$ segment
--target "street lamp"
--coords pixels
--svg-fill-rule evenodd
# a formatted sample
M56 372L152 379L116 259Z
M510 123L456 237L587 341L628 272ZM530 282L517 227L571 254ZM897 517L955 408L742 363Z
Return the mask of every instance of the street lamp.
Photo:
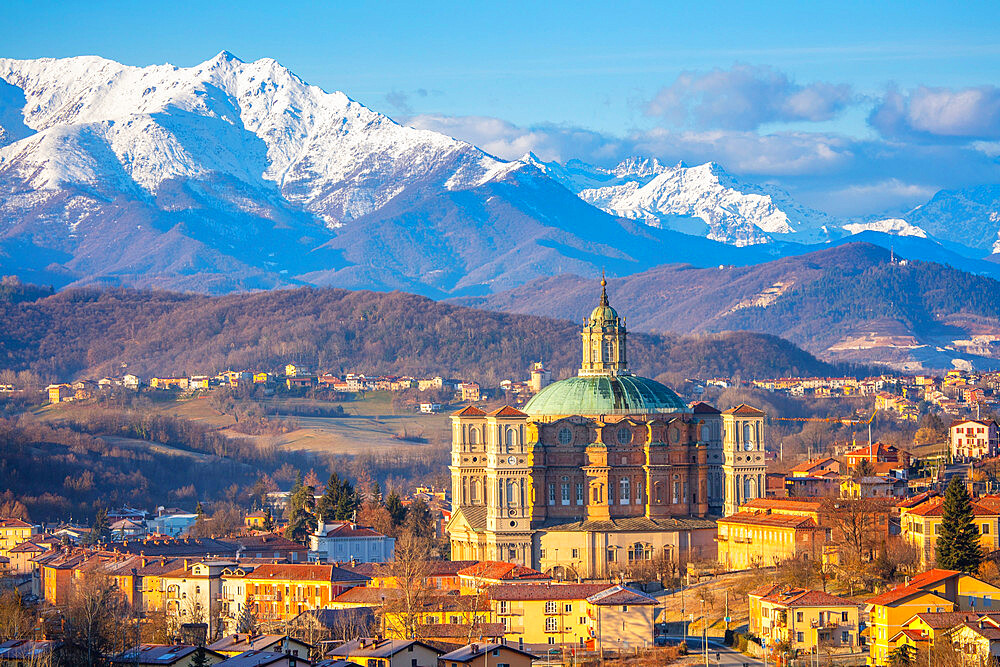
M708 650L707 645L707 618L705 614L705 601L702 597L700 600L702 614L703 636L703 647L705 667L709 666Z

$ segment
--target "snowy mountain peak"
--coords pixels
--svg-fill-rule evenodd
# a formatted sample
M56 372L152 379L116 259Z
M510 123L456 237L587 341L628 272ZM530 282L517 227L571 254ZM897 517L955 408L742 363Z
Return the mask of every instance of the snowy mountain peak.
M609 172L620 178L626 178L631 177L640 178L644 178L662 173L665 169L658 159L638 156L630 156L619 163Z

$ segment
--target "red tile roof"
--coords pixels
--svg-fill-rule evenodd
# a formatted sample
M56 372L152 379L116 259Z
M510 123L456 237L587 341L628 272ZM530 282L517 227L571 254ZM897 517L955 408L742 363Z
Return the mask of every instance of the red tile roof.
M13 518L0 518L0 528L31 528L32 524L23 521L19 519Z
M762 599L787 607L827 607L858 606L854 602L821 591L785 586L762 597Z
M929 587L961 574L961 572L936 568L932 569L914 576L910 581L909 585L914 587L923 588Z
M265 564L257 567L246 578L256 580L260 579L336 582L362 581L364 577L332 565L310 564Z
M510 563L494 561L483 561L458 571L457 575L462 576L480 578L488 580L520 581L527 580L550 580L549 576L534 569Z
M698 414L720 414L720 411L716 408L704 402L697 402L690 406L693 413Z
M465 416L469 417L476 416L485 416L486 412L472 405L470 405L452 413L453 416Z
M729 523L774 527L817 529L817 523L810 517L791 515L758 513L756 512L742 511L727 517L718 519L718 524Z
M732 408L726 410L721 414L729 414L743 416L764 416L765 413L758 409L745 404L741 404Z
M504 417L527 417L528 415L510 406L505 406L489 413L489 416Z
M489 587L488 593L491 600L509 601L544 600L567 600L584 599L596 594L614 587L612 584L535 584L531 585L509 584L502 584Z

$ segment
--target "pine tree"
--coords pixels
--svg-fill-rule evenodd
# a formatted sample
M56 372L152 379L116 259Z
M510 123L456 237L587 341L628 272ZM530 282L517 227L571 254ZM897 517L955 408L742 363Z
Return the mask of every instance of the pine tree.
M288 516L288 524L285 530L285 537L304 544L311 533L315 530L317 525L315 513L315 492L313 487L300 484L297 484L297 489L289 499Z
M272 531L275 526L274 520L269 506L264 509L263 524L263 528L268 531Z
M948 485L943 504L943 515L940 532L936 544L936 558L938 568L961 571L975 573L983 559L983 555L979 542L979 534L974 522L974 514L964 481L957 474Z
M259 630L256 616L253 610L253 600L252 596L248 595L240 610L236 625L236 633L254 634Z
M198 647L190 663L190 667L207 667L212 664L208 657L204 647Z
M202 503L199 501L196 506L195 512L198 518L203 518L205 515L205 511Z
M104 507L97 510L95 518L90 534L86 537L85 542L92 545L108 541L110 537L110 528L107 515L107 511Z
M407 509L402 503L401 499L397 493L393 490L388 497L386 503L386 508L389 512L393 526L397 527L403 524L406 518Z

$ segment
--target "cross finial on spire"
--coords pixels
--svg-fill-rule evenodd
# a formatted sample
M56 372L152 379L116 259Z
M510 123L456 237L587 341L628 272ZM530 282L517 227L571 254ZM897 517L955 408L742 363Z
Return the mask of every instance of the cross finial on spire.
M602 277L601 282L602 292L600 302L601 305L608 305L608 300L606 292L606 287L607 283L604 270L602 268Z

